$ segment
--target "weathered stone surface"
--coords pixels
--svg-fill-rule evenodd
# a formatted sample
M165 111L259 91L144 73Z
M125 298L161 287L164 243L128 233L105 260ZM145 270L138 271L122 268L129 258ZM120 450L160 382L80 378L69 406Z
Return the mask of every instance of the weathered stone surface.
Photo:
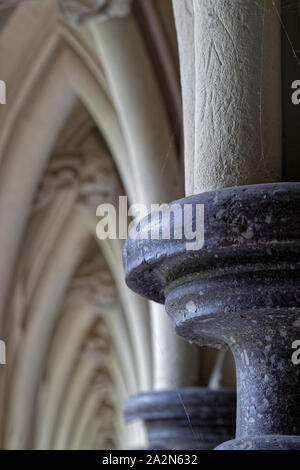
M135 291L153 300L165 303L167 312L173 319L177 333L184 338L197 344L231 348L236 360L238 405L237 418L237 438L244 438L271 435L300 435L300 408L299 404L300 370L292 361L292 343L300 337L300 240L300 183L280 183L232 188L200 194L176 202L180 204L204 204L205 214L205 241L202 249L195 251L186 251L185 240L138 240L128 239L124 249L124 259L127 283ZM147 231L147 223L142 229Z
M299 450L300 446L300 436L273 435L266 435L268 436L263 436L243 438L232 440L218 446L215 450Z
M124 414L126 421L132 421L138 419L144 420L147 431L150 448L154 449L185 450L183 449L197 450L212 449L222 442L235 434L236 393L229 389L211 390L201 387L193 387L141 394L129 398L124 407Z
M60 8L66 20L75 27L91 19L96 19L99 21L105 21L111 18L124 16L128 14L131 6L132 0L60 0Z
M298 252L297 240L300 221L299 206L300 194L299 183L275 183L264 185L255 185L230 188L204 193L179 200L174 202L182 207L186 204L194 205L203 203L205 215L204 225L205 231L205 242L202 249L187 252L186 247L187 240L183 235L182 239L150 240L148 236L148 222L143 223L143 234L138 238L128 237L124 246L123 257L127 283L130 288L141 295L157 302L165 303L174 280L185 282L188 275L197 274L201 271L203 280L229 273L229 267L236 268L234 272L240 280L238 271L242 253L253 266L259 261L273 264L282 257L295 262L295 256ZM192 221L184 221L190 226ZM170 229L174 228L173 221ZM222 288L223 282L218 287Z
M186 191L188 195L231 186L271 182L281 180L282 153L281 138L281 28L280 15L281 0L233 0L203 0L199 1L183 0L173 0L180 55L184 122ZM285 55L292 56L289 43L289 52ZM285 10L291 10L290 6Z

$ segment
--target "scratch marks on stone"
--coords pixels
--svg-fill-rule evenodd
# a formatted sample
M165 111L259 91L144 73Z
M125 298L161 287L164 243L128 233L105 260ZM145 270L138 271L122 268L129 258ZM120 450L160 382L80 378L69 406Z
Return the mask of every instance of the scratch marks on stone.
M217 11L215 11L217 20L218 20L225 33L228 37L230 42L231 42L233 48L233 52L236 53L236 45L234 40L232 36L232 34L228 28L225 23L220 16Z
M176 390L178 397L182 405L187 418L188 423L195 440L196 442L198 439L198 438L196 434L192 424L191 421L190 417L188 413L185 405L180 392L178 391L180 390Z
M219 53L214 39L211 39L210 44L208 50L207 57L207 61L205 56L204 58L204 62L206 62L205 70L207 75L209 74L213 64L214 64L213 58L212 60L213 55L215 55L219 64L219 66L222 66L223 64L223 60L222 62L220 51Z
M220 66L224 65L223 64L223 62L221 58L220 54L217 49L215 42L214 40L212 43L213 50L214 50Z
M185 9L187 13L191 16L194 16L193 5L194 4L189 1L191 0L185 0L184 3Z
M171 133L167 150L161 168L161 174L164 174L166 167L167 164L170 158L170 156L173 150L175 145L174 143L176 134L176 130Z

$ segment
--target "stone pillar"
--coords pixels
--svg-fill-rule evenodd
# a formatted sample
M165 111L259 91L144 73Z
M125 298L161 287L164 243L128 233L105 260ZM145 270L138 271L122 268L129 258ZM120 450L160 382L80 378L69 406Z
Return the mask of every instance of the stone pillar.
M187 195L220 188L238 185L281 181L281 43L280 0L260 0L256 2L249 0L204 0L200 1L186 0L173 0L177 29L180 55L184 118L186 186Z
M184 135L185 173L185 189L187 196L193 192L194 184L194 174L195 136L195 55L194 32L194 10L193 1L187 0L173 0L173 6L177 33L180 63L180 69L182 96Z
M205 208L205 240L202 249L191 251L186 250L187 239L171 240L166 251L162 241L127 239L125 250L127 284L137 292L149 296L149 284L152 288L150 294L153 300L165 303L167 311L173 320L178 334L189 341L214 347L230 347L234 355L237 369L237 390L238 398L236 439L218 447L224 449L300 449L299 404L300 367L294 357L294 345L300 338L300 303L299 299L300 279L299 259L300 201L300 183L274 183L270 184L238 187L204 193L177 201L181 206L190 203L195 211L196 205L203 204ZM137 256L138 252L147 253L142 264ZM145 223L143 230L149 230L149 223Z
M102 65L108 80L114 103L126 141L132 166L131 180L123 183L134 188L132 203L142 203L148 205L162 201L169 201L182 195L183 190L176 153L172 141L172 132L159 85L137 24L134 17L130 12L132 0L60 0L61 11L68 22L75 26L79 25L90 19L94 19L90 27ZM169 320L161 317L161 307L157 305L150 305L151 327L153 335L154 389L163 389L186 385L188 381L185 364L189 364L190 378L189 385L196 383L197 369L197 350L179 340L168 326ZM162 363L169 363L168 372L163 375ZM167 156L163 164L161 160L163 155ZM180 367L176 368L177 362L181 363Z
M153 365L153 389L157 391L161 390L176 389L184 387L189 387L197 385L199 381L199 355L197 349L173 334L174 338L173 341L170 332L172 329L172 323L169 317L165 313L164 307L155 303L150 304L151 321L152 343Z
M300 4L299 0L292 3L288 0L282 0L282 14L281 14L283 31L288 34L282 34L282 94L283 130L282 134L283 146L283 180L289 182L296 182L300 180L300 162L299 158L300 136L300 125L299 88L300 42L300 37L299 33L300 25Z
M299 333L299 265L300 188L298 183L263 184L281 180L280 43L280 2L271 0L230 2L225 0L194 2L181 2L174 0L181 52L190 45L189 52L181 60L183 70L195 70L190 84L194 89L194 110L184 105L184 110L190 114L185 122L193 122L190 115L194 114L194 151L192 144L186 145L186 153L187 189L188 194L202 193L177 202L184 215L180 222L189 227L197 221L195 214L198 206L204 205L204 218L198 230L204 225L204 244L193 250L187 248L188 240L183 236L181 240L149 240L147 235L152 223L151 218L140 225L144 234L138 241L128 238L124 250L124 256L127 284L135 291L165 305L178 333L184 338L197 344L231 348L236 360L238 401L236 439L219 447L223 449L300 449L298 396L300 373L292 358L292 345ZM194 35L183 27L184 15L189 18L193 17ZM191 206L193 217L183 213L186 203ZM188 80L186 76L182 82L184 99L188 94L184 88ZM183 64L194 58L194 68ZM173 220L174 232L179 229L178 220ZM185 32L186 38L180 37L180 30ZM144 253L143 260L139 259L138 252ZM185 135L192 135L189 128Z
M281 44L280 1L265 0L254 3L250 0L230 2L223 0L211 1L173 0L180 56L184 122L185 145L186 195L229 186L274 181L280 181L281 177Z

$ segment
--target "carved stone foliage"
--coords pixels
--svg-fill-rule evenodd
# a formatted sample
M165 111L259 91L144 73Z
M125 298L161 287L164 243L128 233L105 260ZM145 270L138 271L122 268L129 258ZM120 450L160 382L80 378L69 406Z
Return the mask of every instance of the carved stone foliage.
M67 21L73 26L77 26L91 19L96 19L99 21L105 21L114 17L121 17L126 15L129 13L132 2L132 0L60 0L60 8L63 15Z
M82 264L72 282L70 289L70 295L75 295L81 298L86 298L100 311L105 311L105 309L112 308L118 303L118 296L116 288L110 272L100 252L99 252L97 256L89 263Z
M101 203L112 202L117 192L118 184L118 178L109 160L105 158L99 158L98 154L88 153L78 159L73 155L68 158L55 161L48 168L40 185L34 205L34 211L39 211L46 207L55 197L58 191L68 188L78 187L78 197L81 202L95 209Z

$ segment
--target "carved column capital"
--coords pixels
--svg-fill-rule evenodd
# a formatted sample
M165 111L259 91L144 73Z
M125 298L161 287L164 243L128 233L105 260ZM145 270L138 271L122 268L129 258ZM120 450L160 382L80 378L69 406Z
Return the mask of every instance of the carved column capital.
M67 22L73 26L77 26L91 19L96 19L99 21L105 21L114 17L121 17L125 16L129 13L132 2L132 0L60 0L59 5L62 13Z

